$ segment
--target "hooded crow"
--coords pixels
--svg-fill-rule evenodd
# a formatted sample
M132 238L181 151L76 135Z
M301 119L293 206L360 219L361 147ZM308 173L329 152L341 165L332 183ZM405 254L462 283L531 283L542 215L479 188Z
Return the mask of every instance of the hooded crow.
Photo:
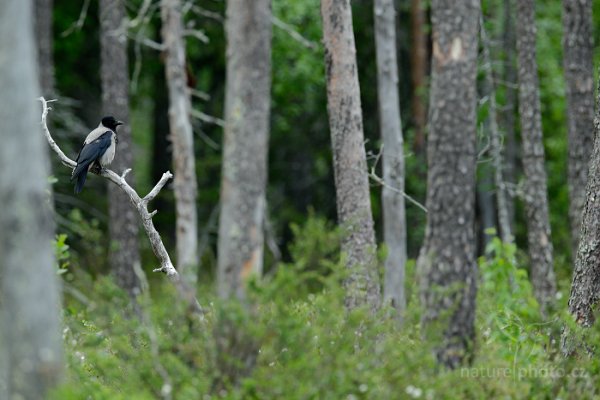
M117 141L117 126L124 124L111 116L105 116L101 121L97 128L91 131L86 138L76 160L77 164L72 174L71 181L76 180L75 189L75 193L80 193L84 184L89 170L95 169L99 170L109 165L114 159Z

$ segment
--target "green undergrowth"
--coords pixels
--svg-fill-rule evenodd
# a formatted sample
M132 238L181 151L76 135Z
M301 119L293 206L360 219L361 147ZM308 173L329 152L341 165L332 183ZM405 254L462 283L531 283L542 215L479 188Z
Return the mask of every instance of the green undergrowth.
M541 318L526 272L518 265L516 248L494 238L480 262L475 354L473 364L452 371L437 367L431 345L422 339L426 333L421 326L414 263L409 263L407 278L408 305L403 327L399 327L385 308L372 317L366 310L344 311L342 284L344 270L340 264L338 235L330 224L313 216L304 225L292 227L296 240L291 249L293 262L280 265L261 281L253 281L249 287L247 306L217 300L208 284L199 288L199 299L206 312L203 320L191 315L166 280L152 280L150 294L140 297L137 311L123 292L108 278L92 279L79 272L66 295L64 317L64 341L68 368L65 383L52 394L54 399L310 399L379 399L584 398L597 396L599 360L582 355L566 359L560 355L560 336L567 317ZM597 331L586 332L589 348L600 342ZM565 309L565 298L557 300L556 309Z

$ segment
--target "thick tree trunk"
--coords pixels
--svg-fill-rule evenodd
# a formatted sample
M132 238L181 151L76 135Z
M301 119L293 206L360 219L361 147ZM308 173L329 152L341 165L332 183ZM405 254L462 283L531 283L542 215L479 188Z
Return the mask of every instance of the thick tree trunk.
M0 341L0 385L0 397L4 399L45 399L47 391L57 383L62 374L62 344L60 314L60 294L51 242L53 235L52 209L47 181L49 162L43 140L35 98L40 94L33 28L33 15L32 2L17 0L2 0L0 4L0 53L6 61L0 70L0 133L0 201L4 210L0 214Z
M221 209L219 225L218 254L218 294L226 299L230 297L244 298L245 282L251 274L262 275L264 240L264 225L266 198L268 142L269 131L271 75L271 0L255 0L250 2L242 0L229 0L227 6L226 30L228 43L227 48L227 72L225 110L226 118L221 193Z
M547 180L544 162L545 158L542 137L539 90L536 54L536 31L534 7L534 0L519 0L517 10L517 44L519 88L519 111L521 124L523 169L525 176L524 199L527 218L528 239L530 262L530 276L536 297L541 307L543 314L554 298L556 290L555 277L553 267L553 252L549 219L547 191Z
M349 275L345 282L346 292L346 307L350 309L365 305L374 310L380 306L380 288L375 253L376 249L371 208L364 141L362 116L351 8L349 0L321 0L321 8L325 54L329 122L332 141L336 197L338 218L344 232L342 240L342 250L347 257L347 264Z
M595 135L593 151L591 158L588 179L586 189L586 198L583 211L578 249L575 261L575 265L569 303L569 310L574 316L577 323L585 327L591 327L595 321L594 310L600 298L600 203L597 198L600 191L600 89L598 94L596 117L594 122L595 128Z
M405 280L406 248L406 230L405 203L403 195L398 191L404 191L404 153L398 89L398 70L396 46L396 15L393 0L375 0L374 4L378 83L379 118L381 134L383 141L383 176L385 183L390 186L384 186L382 195L383 201L384 240L388 250L385 266L384 300L397 309L397 317L401 320L406 304L404 289Z
M185 43L183 37L181 6L181 0L163 0L161 4L162 28L162 36L166 51L166 77L169 90L169 119L171 135L173 144L174 180L176 207L176 223L177 263L179 271L188 282L195 282L197 275L196 268L198 264L198 231L196 197L197 199L197 181L196 177L193 132L190 119L191 113L191 101L186 79L186 70Z
M53 0L35 0L34 8L35 12L35 33L38 53L39 73L42 95L48 97L53 95L55 90L53 47Z
M420 152L424 148L425 140L425 131L427 119L424 91L426 84L428 61L428 53L427 34L425 29L426 21L426 14L425 5L422 0L411 0L411 73L412 91L411 106L413 122L415 129L415 133L413 145L414 149Z
M424 243L420 253L417 266L421 276L421 300L425 309L421 321L431 330L442 335L435 351L439 362L453 369L463 362L472 349L475 336L474 325L477 270L475 255L475 209L476 129L476 82L478 39L478 26L480 7L478 0L433 0L432 5L433 40L432 77L430 101L428 152L429 163L427 201L428 216Z
M568 180L570 199L569 212L573 249L577 249L583 207L585 200L585 190L588 174L588 165L593 146L594 101L593 68L592 0L563 0L563 31L564 66L567 100L568 138Z
M513 8L512 0L504 0L504 34L502 40L504 55L503 79L505 83L505 102L500 120L501 128L504 132L503 164L503 172L504 182L508 185L516 185L517 179L518 148L515 131L516 120L517 94L517 75L515 55L515 48L516 44ZM515 205L514 196L508 194L508 190L506 200L508 215L508 219L510 226L510 231L514 233L515 225Z
M126 122L118 131L118 142L116 155L111 167L120 174L124 169L133 167L133 159L131 131L129 116L129 86L126 32L123 24L126 17L124 0L100 0L101 54L102 107L104 115L112 115L116 118ZM108 185L109 203L109 233L111 241L109 257L112 271L119 286L126 290L133 298L140 292L140 283L134 269L135 265L140 266L140 259L138 239L138 224L134 208L130 205L128 197L115 185ZM128 175L128 181L133 187L135 182L133 172Z

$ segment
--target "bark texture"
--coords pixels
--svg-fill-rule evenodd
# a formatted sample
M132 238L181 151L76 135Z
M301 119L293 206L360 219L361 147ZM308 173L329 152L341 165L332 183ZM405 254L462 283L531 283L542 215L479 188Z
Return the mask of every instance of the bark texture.
M586 188L586 195L581 226L581 234L578 247L569 302L569 310L579 325L586 327L591 327L595 321L594 310L600 298L600 200L599 196L600 190L600 94L597 100L596 116L594 121L595 129L595 136L593 150L589 166L589 176Z
M162 37L166 55L166 76L169 93L169 120L173 150L174 172L174 184L176 207L176 226L177 260L178 268L180 272L188 282L194 282L197 278L198 250L198 229L196 200L197 196L197 182L195 164L193 132L190 119L191 113L191 101L186 79L186 61L180 0L163 0L161 4L162 28Z
M405 205L404 196L398 191L404 191L404 153L398 89L398 70L396 46L396 14L393 0L375 0L374 5L378 87L379 119L381 134L383 141L383 178L387 185L383 186L382 200L383 204L384 240L387 246L388 251L385 266L384 300L396 308L398 317L402 318L406 304L404 289L405 280L406 248L406 228Z
M266 198L267 166L270 108L271 70L271 0L228 0L226 15L227 53L227 69L225 111L226 117L221 192L221 210L219 224L218 255L218 294L226 299L230 297L244 298L245 282L251 274L262 275L264 240L264 225Z
M573 249L577 249L578 240L580 229L582 212L585 200L585 191L588 175L588 165L593 147L594 117L593 50L592 17L592 0L563 0L563 33L564 67L567 101L568 139L568 180L570 199L569 212Z
M517 8L517 42L519 93L519 110L521 126L523 167L525 176L524 197L528 234L528 240L530 263L530 276L536 297L541 307L543 313L554 298L556 290L555 277L553 267L553 251L549 218L547 191L547 177L544 164L545 158L542 134L538 76L536 54L536 31L534 7L534 0L519 0Z
M3 105L0 110L0 200L4 210L0 215L0 327L0 369L0 397L4 399L45 399L48 390L57 384L62 374L62 352L60 292L51 242L54 233L51 199L47 182L49 164L41 133L35 99L39 92L36 51L33 33L33 2L18 0L2 0L0 5L0 100Z
M419 256L417 268L420 272L420 293L424 310L422 320L429 332L442 335L435 351L439 362L448 367L455 368L469 356L475 336L474 326L477 267L475 255L475 209L476 129L476 81L478 38L478 23L480 12L480 5L478 0L433 0L432 5L433 40L432 77L429 120L427 205L428 215L424 243Z
M321 0L326 71L329 122L332 141L337 210L338 218L343 230L342 249L346 256L349 275L345 282L346 292L346 307L350 309L365 305L374 310L380 306L380 288L375 255L376 249L371 208L364 141L362 116L351 8L349 0Z
M35 16L35 33L38 53L39 78L42 94L45 96L53 96L55 89L54 62L53 51L53 0L35 0L34 4Z
M424 148L425 140L425 131L427 119L425 98L424 91L426 86L426 82L428 65L428 42L427 34L425 30L426 22L426 14L425 5L422 0L411 0L411 74L412 90L411 107L413 122L415 128L414 145L415 150L420 152Z
M131 132L129 121L129 86L126 32L124 26L126 17L125 6L123 0L101 0L99 4L100 8L101 54L102 109L104 115L112 115L116 118L125 122L119 129L117 150L115 158L111 166L115 170L121 172L133 165L133 154ZM135 209L130 204L126 195L115 186L109 185L108 189L109 201L109 232L111 241L110 254L111 270L119 286L126 290L134 298L140 291L140 282L135 272L134 265L140 266L140 259L138 237L138 226ZM133 174L129 174L129 181L132 186L135 182Z

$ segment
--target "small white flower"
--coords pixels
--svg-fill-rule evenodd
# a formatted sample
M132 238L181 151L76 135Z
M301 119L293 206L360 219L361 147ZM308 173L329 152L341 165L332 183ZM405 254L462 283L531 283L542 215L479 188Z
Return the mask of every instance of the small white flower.
M366 393L368 391L368 387L365 383L359 385L359 391L362 393Z
M405 390L407 394L413 398L419 398L421 397L423 392L420 388L410 385L408 386L407 386Z

